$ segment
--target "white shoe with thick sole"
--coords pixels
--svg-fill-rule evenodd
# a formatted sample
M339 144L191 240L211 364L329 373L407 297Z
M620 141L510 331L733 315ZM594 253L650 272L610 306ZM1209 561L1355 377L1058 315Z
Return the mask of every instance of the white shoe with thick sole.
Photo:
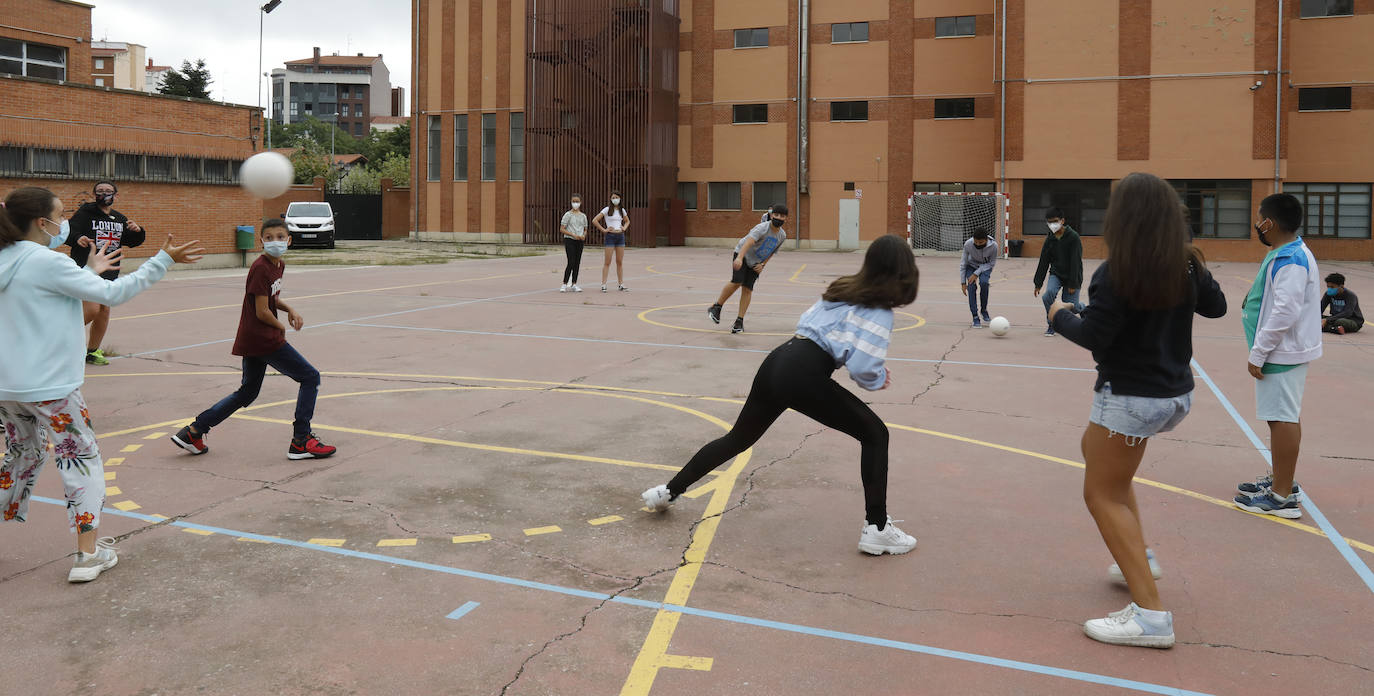
M859 550L867 554L878 555L885 553L897 555L909 552L916 546L918 540L894 526L893 521L890 517L881 531L873 524L866 524L863 528L858 546Z
M1152 550L1147 549L1147 559L1153 578L1157 580L1161 578L1162 574L1162 570L1154 555ZM1125 582L1124 576L1117 564L1112 564L1108 570L1108 574L1111 579L1120 582Z
M571 287L572 292L579 293L583 292L582 287L581 289L579 285L575 284L574 283Z
M569 288L568 284L564 284L560 286L559 291L560 293L564 293L568 292Z
M1089 637L1104 643L1139 647L1160 648L1171 648L1175 643L1171 612L1163 612L1163 621L1147 619L1140 608L1133 602L1124 609L1110 614L1102 619L1088 620L1084 625L1084 631Z
M641 496L646 508L654 512L662 512L667 510L670 506L672 502L672 496L666 485L660 485L643 492Z
M88 554L78 551L76 555L76 559L68 577L69 582L76 583L90 582L98 578L101 573L114 567L118 561L117 553L114 548L115 540L112 536L98 539L95 553Z

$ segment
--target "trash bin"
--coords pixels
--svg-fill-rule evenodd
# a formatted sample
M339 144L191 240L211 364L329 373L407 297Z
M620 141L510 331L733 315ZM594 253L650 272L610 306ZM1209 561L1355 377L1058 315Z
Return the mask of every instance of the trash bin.
M1018 258L1022 256L1022 251L1025 239L1013 239L1007 241L1008 251L1008 256Z
M255 229L252 225L241 225L236 227L236 249L240 251L250 251L256 248Z

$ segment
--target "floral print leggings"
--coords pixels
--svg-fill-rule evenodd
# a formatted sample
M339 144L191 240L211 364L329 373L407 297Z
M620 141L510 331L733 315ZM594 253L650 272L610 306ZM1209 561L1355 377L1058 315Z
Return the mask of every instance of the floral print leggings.
M41 402L0 401L0 427L4 427L6 448L0 471L0 507L4 521L14 520L25 521L30 497L38 475L46 460L50 437L58 470L63 480L70 526L73 532L88 532L98 528L105 488L103 466L87 408L79 388L63 399Z

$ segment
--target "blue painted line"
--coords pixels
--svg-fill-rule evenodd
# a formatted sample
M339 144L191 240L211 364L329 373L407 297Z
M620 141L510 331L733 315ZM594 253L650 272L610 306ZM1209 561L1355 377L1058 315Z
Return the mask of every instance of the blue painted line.
M601 339L577 337L466 330L381 324L358 323L355 321L346 323L350 326L369 328L502 337L624 345L643 347L674 349L767 354L770 350L644 342L610 339ZM924 359L912 359L888 357L886 361L893 362L922 363L990 367L998 367L1077 372L1095 372L1095 369L1022 364L978 362Z
M385 555L326 546L177 520L169 522L149 515L104 508L104 514L261 541L337 555L430 571L563 595L656 610L661 609L714 620L893 649L1084 682L1118 687L1148 693L1176 696L1211 696L1205 693L1102 675L882 638L677 605L572 588ZM32 500L65 507L65 501L33 495ZM469 605L477 606L476 602L470 602L453 613L470 611Z
M460 618L479 606L480 606L480 603L475 601L469 601L464 604L447 615L446 618L455 620Z
M1336 549L1361 579L1369 590L1374 594L1374 575L1369 566L1362 562L1346 540L1320 510L1312 499L1308 490L1304 489L1302 504ZM1247 422L1238 412L1229 400L1198 362L1194 358L1192 365L1199 375L1272 470L1271 453Z

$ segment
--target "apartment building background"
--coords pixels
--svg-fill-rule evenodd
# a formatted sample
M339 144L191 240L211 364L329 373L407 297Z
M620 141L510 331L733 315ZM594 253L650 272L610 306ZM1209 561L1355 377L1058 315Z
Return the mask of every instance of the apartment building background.
M147 91L146 67L150 62L145 65L146 47L138 44L124 42L94 41L92 45L92 83L98 86Z
M393 95L388 72L382 55L369 56L359 53L355 56L321 55L319 46L313 48L313 57L286 62L285 67L272 70L272 119L279 123L298 123L311 116L326 122L337 120L339 128L357 137L367 135L373 116L392 115Z
M1149 171L1173 181L1190 213L1195 237L1211 259L1257 260L1264 250L1251 238L1255 207L1274 190L1293 191L1307 206L1306 238L1320 259L1371 260L1374 104L1374 3L1369 0L1286 0L1259 0L1219 6L1187 0L812 0L667 0L628 0L607 5L608 21L620 6L671 8L678 19L676 188L670 199L626 202L649 209L683 207L687 244L732 244L769 204L785 201L793 210L792 230L807 247L838 248L841 206L858 207L860 245L885 233L905 233L907 195L912 191L1004 191L1011 197L1011 238L1025 238L1027 253L1037 253L1047 207L1059 206L1084 237L1088 255L1102 256L1101 222L1112 183L1133 171ZM528 239L536 221L524 219L527 170L550 166L543 160L525 161L526 144L546 135L526 118L528 100L548 86L528 79L552 61L568 74L595 51L583 41L568 41L556 58L528 45L535 30L552 28L574 0L420 0L416 5L415 166L419 234L441 237ZM607 191L581 191L598 206ZM647 31L630 38L648 45ZM656 229L648 243L668 236ZM644 69L630 60L625 72Z

